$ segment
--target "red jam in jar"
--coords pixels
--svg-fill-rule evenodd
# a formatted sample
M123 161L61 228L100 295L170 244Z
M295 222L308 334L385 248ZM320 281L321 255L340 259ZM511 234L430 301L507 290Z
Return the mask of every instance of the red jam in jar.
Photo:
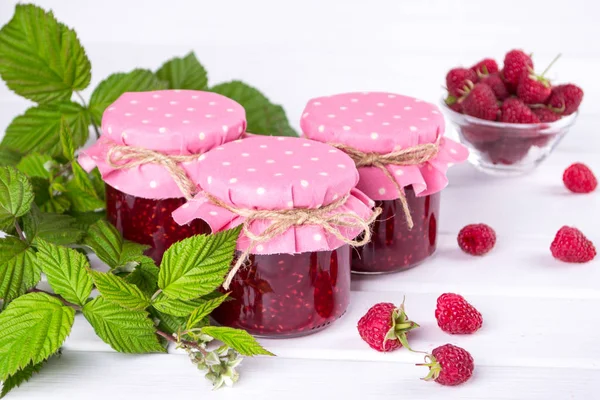
M244 329L253 335L271 337L289 337L300 336L321 330L344 314L349 304L350 292L350 266L351 250L347 244L335 250L295 254L251 255L247 265L237 273L229 289L231 301L227 301L211 315L217 323L227 326Z
M411 187L406 187L405 193L414 223L413 229L409 230L399 199L391 200L376 200L376 206L382 208L382 213L372 225L372 241L362 247L354 249L352 263L352 272L366 274L378 274L405 270L416 266L434 253L437 242L437 227L439 219L440 199L440 192L418 198Z
M211 232L210 228L202 219L197 219L186 225L180 226L173 219L171 215L173 211L181 206L186 202L184 198L148 199L127 194L106 184L106 211L108 220L115 226L125 239L150 246L145 254L154 259L156 263L160 264L163 254L173 243L197 234L207 234Z

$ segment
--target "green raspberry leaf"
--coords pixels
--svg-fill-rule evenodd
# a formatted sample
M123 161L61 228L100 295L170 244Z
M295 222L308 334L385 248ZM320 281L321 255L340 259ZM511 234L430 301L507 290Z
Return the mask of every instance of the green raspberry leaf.
M150 298L145 294L136 286L127 282L111 273L103 273L91 270L89 270L97 289L106 300L117 304L125 308L132 310L145 310L150 304Z
M34 364L31 363L24 368L9 376L6 379L2 384L2 390L0 393L0 399L4 398L11 390L18 387L23 383L29 381L35 373L39 373L42 368L45 364L47 360Z
M207 90L208 79L206 70L200 63L194 53L191 52L182 58L174 58L164 63L156 73L157 77L162 80L168 82L168 89Z
M254 134L280 136L289 136L296 137L298 135L290 125L284 110L280 105L273 104L260 92L256 89L240 81L230 81L232 82L223 83L210 88L210 91L226 96L236 101L246 109L247 131Z
M78 228L76 219L70 216L53 213L45 213L40 211L34 206L30 213L23 218L24 226L24 230L29 240L35 243L36 237L57 245L67 245L80 242L85 232Z
M0 166L16 166L20 159L21 158L21 154L16 151L0 146Z
M237 351L241 354L246 356L263 355L268 355L273 356L274 354L263 348L250 334L243 330L226 327L206 326L202 328L202 333L206 334L224 343Z
M150 308L150 312L153 318L158 319L158 324L157 328L164 332L171 334L175 333L183 329L185 325L186 319L182 317L178 317L163 313L153 308Z
M145 256L141 256L135 261L131 261L137 264L134 270L123 279L127 282L136 285L141 291L150 296L156 292L158 288L157 283L159 270L151 258Z
M94 119L97 124L101 124L102 115L107 107L120 97L124 92L136 92L158 90L167 89L167 84L158 79L155 74L148 70L140 69L136 69L128 73L116 73L111 75L100 83L93 92L90 101L90 109Z
M15 219L24 215L29 211L34 198L32 185L24 174L12 167L0 167L0 230L6 229L14 223Z
M57 21L52 12L47 12L33 4L16 5L14 17L0 30L0 74L9 88L18 94L39 103L44 103L70 99L74 90L83 90L89 85L91 78L91 67L90 62L74 31Z
M9 302L26 293L28 289L34 287L41 279L40 270L35 261L36 256L27 243L11 236L0 239L0 298L4 299L5 303Z
M107 300L104 297L100 296L83 306L83 312L84 316L90 323L99 337L117 351L124 353L136 353L165 352L165 349L161 345L155 332L155 328L152 320L148 318L148 313L141 311L129 310Z
M206 302L200 299L186 300L173 299L169 298L162 293L160 293L152 302L153 307L159 311L171 315L181 317L187 317L197 308L203 305Z
M77 212L96 212L105 208L105 202L97 192L90 176L76 163L72 163L73 175L73 179L67 182L66 187L67 190L65 194L71 205L73 210Z
M191 314L188 319L186 326L186 330L192 329L203 322L208 315L219 306L228 298L228 294L226 294L221 296L205 301L196 308Z
M52 157L38 153L31 153L23 157L17 165L17 168L22 172L29 177L36 177L49 180L52 179L57 165L52 158Z
M63 153L60 138L61 122L64 118L72 133L72 139L74 146L78 148L84 145L89 135L90 116L88 111L79 104L67 101L45 104L30 108L22 115L16 117L7 128L5 136L1 145L23 154L37 152L54 157L61 157Z
M84 243L91 248L102 261L112 268L120 266L132 261L137 261L148 247L143 245L127 241L125 241L115 227L105 220L100 220L90 227L89 231Z
M237 228L212 235L197 235L175 243L164 254L158 278L158 285L165 295L173 299L188 300L195 299L211 292L221 285L227 272L230 268L236 246L237 239L241 228Z
M0 350L0 380L5 380L9 376L26 367L31 363L36 364L41 362L57 352L64 341L69 334L74 320L75 311L71 308L63 305L61 301L45 293L28 293L12 301L0 315Z
M79 305L84 305L90 296L93 286L92 280L88 273L89 263L85 256L73 249L55 245L38 238L36 242L38 250L37 257L37 262L39 266L46 275L49 283L53 290L69 302Z
M60 141L62 152L62 156L68 161L74 161L74 153L76 149L75 145L73 141L73 133L69 124L65 118L61 118L59 133Z

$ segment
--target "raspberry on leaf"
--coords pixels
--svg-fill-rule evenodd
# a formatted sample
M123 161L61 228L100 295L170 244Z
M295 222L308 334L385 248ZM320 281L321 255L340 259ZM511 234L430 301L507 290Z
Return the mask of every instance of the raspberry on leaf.
M429 373L423 380L432 380L442 385L449 386L455 386L464 383L472 376L474 369L474 361L469 352L462 348L451 344L446 344L436 348L432 352L432 353L426 356L424 364L416 364L419 366L426 366L430 369Z
M412 351L408 343L407 336L408 332L419 327L417 323L409 320L404 309L404 302L398 307L391 303L378 303L371 307L367 312L359 321L357 327L361 338L372 348L381 352L388 352L403 346Z

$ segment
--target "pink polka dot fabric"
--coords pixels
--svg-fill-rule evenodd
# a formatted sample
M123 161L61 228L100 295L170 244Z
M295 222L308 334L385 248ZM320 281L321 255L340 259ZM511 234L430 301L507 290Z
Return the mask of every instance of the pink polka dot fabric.
M149 149L171 155L180 155L201 154L225 143L240 138L246 129L245 110L241 105L230 99L215 93L186 90L165 90L161 91L125 93L106 109L102 121L102 136L96 143L82 152L78 160L84 169L89 171L97 166L107 184L134 196L159 199L183 197L182 193L169 174L162 166L155 164L147 164L129 169L116 170L106 163L107 152L116 144ZM181 165L194 181L198 178L201 166L199 162L186 162Z
M373 202L355 187L359 177L353 161L344 153L325 144L300 138L278 137L252 137L223 145L209 152L203 160L198 183L204 191L238 208L265 210L282 210L296 208L315 208L330 204L350 193L347 202L339 208L338 212L352 212L366 219L372 214ZM297 253L337 249L344 243L318 226L308 225L289 229L286 233L252 249L255 254ZM173 213L174 220L181 225L198 218L205 220L215 232L232 228L244 222L243 218L208 201L201 191L196 197ZM253 222L250 227L251 232L258 234L264 231L272 222L263 220ZM342 229L342 233L351 240L360 233L355 229ZM243 235L238 242L238 250L244 251L250 242Z
M301 119L301 127L304 134L308 138L327 143L345 144L365 152L375 152L383 154L425 143L433 143L444 134L445 122L440 110L434 105L415 98L392 93L372 92L350 93L312 99L308 102ZM421 196L432 194L442 190L448 183L446 172L450 164L466 161L469 152L465 147L447 138L441 138L439 155L429 162L416 166L400 166L388 165L388 169L402 187L412 185L416 193ZM364 167L359 169L360 181L357 187L374 200L392 200L399 197L394 185L378 168Z

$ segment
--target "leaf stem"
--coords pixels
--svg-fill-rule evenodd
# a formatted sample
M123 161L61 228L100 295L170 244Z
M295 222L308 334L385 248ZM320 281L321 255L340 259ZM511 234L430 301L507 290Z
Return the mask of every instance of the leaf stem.
M183 345L183 347L192 348L198 351L204 355L205 357L208 353L205 349L201 347L196 343L189 341L181 340L181 339L162 331L158 330L156 330L156 334L162 337L168 341L177 344Z
M14 225L20 239L20 240L25 241L26 241L26 238L17 220L15 219Z
M27 292L34 293L44 293L60 300L63 304L76 310L77 311L81 311L81 307L78 305L69 302L60 296L60 295L36 288L32 288Z
M91 119L91 123L94 129L96 135L96 139L97 139L101 136L100 135L99 129L94 120L94 118L92 115ZM87 104L80 92L76 91L74 92L78 98L79 98L82 103L83 106L89 111Z
M150 300L152 303L156 298L156 297L162 293L162 289L158 289L152 296Z

